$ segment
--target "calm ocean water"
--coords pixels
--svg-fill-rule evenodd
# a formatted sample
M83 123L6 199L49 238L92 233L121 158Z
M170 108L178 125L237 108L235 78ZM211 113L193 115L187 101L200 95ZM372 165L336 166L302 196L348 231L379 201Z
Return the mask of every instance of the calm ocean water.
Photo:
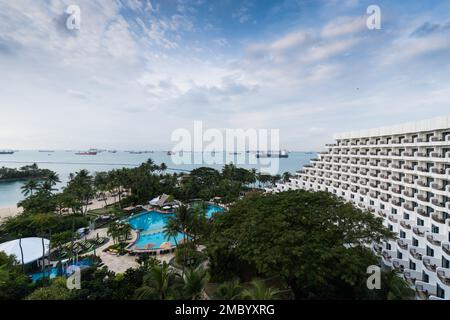
M167 172L188 171L198 167L205 166L212 167L220 170L224 164L210 165L208 160L207 155L203 155L205 160L204 164L176 164L172 161L172 157L165 152L157 151L153 153L131 154L129 152L119 151L117 153L101 152L94 156L87 156L77 155L72 151L56 151L51 153L34 151L18 151L11 155L0 155L0 167L18 168L28 164L37 163L40 168L46 168L54 171L58 173L64 185L67 181L69 174L83 169L87 169L92 173L111 170L115 168L130 167L135 167L150 158L157 164L164 162L170 168ZM289 153L289 158L281 158L278 165L280 174L287 171L293 173L301 168L317 155L315 153L295 152ZM13 205L22 199L22 196L20 188L24 182L0 182L0 207L5 206ZM237 166L249 169L254 168L258 170L264 171L264 163L260 164L253 153L246 155L247 159L246 164L237 164ZM219 153L220 159L224 159L223 163L235 162L229 154L225 153ZM188 153L184 156L197 157L203 157L200 153ZM215 155L217 160L218 154Z

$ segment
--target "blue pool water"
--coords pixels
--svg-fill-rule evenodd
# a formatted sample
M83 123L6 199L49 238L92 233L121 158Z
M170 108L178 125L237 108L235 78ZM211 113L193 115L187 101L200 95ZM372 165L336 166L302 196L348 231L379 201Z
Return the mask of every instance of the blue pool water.
M165 236L163 232L154 232L156 233L141 234L139 238L135 243L134 245L139 249L156 249L160 248L161 244L165 242L171 242L172 245L179 244L183 238L183 234L181 233L177 235L176 240L173 236L169 239Z
M151 212L144 213L128 219L128 221L133 229L138 230L142 230L146 231L150 230L161 229L165 226L169 218L174 215L170 214L162 214L155 211L149 211Z
M87 268L93 264L93 261L89 259L85 259L87 260L82 260L72 264L64 267L62 271L63 271L63 275L66 275L68 269L74 266L80 267L80 269L84 269ZM58 276L58 268L54 267L49 270L46 271L45 276L48 278L52 279ZM34 282L43 278L43 273L41 272L37 272L30 275L32 279L33 283Z
M211 218L212 217L214 213L218 212L220 213L224 212L224 209L222 207L215 205L213 205L209 204L206 211L206 216L207 218Z

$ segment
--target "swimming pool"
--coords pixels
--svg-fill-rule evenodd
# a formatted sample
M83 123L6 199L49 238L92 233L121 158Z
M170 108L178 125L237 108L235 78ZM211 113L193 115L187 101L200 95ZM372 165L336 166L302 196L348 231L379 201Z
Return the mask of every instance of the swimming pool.
M69 265L64 265L64 268L62 269L63 275L67 275L67 270L75 266L80 267L80 269L85 269L92 265L93 261L90 259L84 259L86 260L81 260L77 262L73 263ZM52 279L58 276L58 268L54 267L49 270L48 269L45 273L46 278L48 278ZM43 278L43 273L41 272L37 272L30 275L33 282L35 282Z
M180 243L183 239L184 234L180 233L176 237L167 238L163 232L150 232L146 233L141 233L138 239L134 244L135 249L151 249L149 250L159 249L164 242L170 242L172 246Z
M217 212L222 213L224 212L224 209L221 207L216 205L208 204L206 211L206 216L207 218L211 218L213 215L213 214Z
M129 217L128 222L134 230L142 230L146 231L159 229L162 230L165 226L167 222L173 214L163 214L156 211L149 211L130 218Z

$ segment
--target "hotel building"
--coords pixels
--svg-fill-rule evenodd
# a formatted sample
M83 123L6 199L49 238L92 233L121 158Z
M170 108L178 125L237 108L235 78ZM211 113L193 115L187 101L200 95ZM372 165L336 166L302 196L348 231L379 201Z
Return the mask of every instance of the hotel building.
M443 299L450 300L450 116L425 121L375 129L344 133L335 135L335 143L326 145L326 151L318 153L318 157L300 171L287 183L279 183L270 191L277 192L300 189L330 192L372 212L376 215L383 218L385 226L397 234L397 239L378 244L373 244L372 249L379 255L383 265L403 271L405 278L417 292L419 298L437 300Z

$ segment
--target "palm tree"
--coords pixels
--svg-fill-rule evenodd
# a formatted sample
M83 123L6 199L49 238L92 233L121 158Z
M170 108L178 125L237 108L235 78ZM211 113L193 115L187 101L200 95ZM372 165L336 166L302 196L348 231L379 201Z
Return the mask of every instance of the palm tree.
M116 244L120 236L119 227L117 222L112 222L109 226L108 228L107 235L112 237L114 244Z
M169 289L170 280L173 275L173 273L169 268L168 264L164 261L162 265L154 266L147 275L144 276L144 283L148 283L149 287L154 289L160 301L161 300L165 300L167 297Z
M175 218L170 218L167 222L164 228L164 230L163 232L165 237L169 242L171 238L173 238L175 242L175 245L178 246L177 239L178 235L180 231L179 226Z
M237 300L241 298L243 288L239 282L239 280L235 279L236 280L229 281L224 283L219 286L216 293L216 297L217 299L228 300Z
M415 295L415 291L409 287L408 283L402 278L398 276L398 272L395 270L391 270L384 273L384 281L386 289L386 300L409 300L414 299Z
M201 268L195 269L188 269L183 277L184 285L183 290L185 295L192 300L198 300L202 298L202 294L205 287L209 280L209 276L205 269Z
M48 175L45 180L49 182L52 186L56 185L56 184L61 182L59 177L58 174L52 171L48 174Z
M30 195L33 196L33 191L37 189L38 185L38 183L36 180L30 179L21 187L22 193L26 196Z
M242 297L243 299L254 300L272 300L276 299L280 292L278 289L271 288L266 286L261 280L253 280L251 283L251 287L242 291Z

